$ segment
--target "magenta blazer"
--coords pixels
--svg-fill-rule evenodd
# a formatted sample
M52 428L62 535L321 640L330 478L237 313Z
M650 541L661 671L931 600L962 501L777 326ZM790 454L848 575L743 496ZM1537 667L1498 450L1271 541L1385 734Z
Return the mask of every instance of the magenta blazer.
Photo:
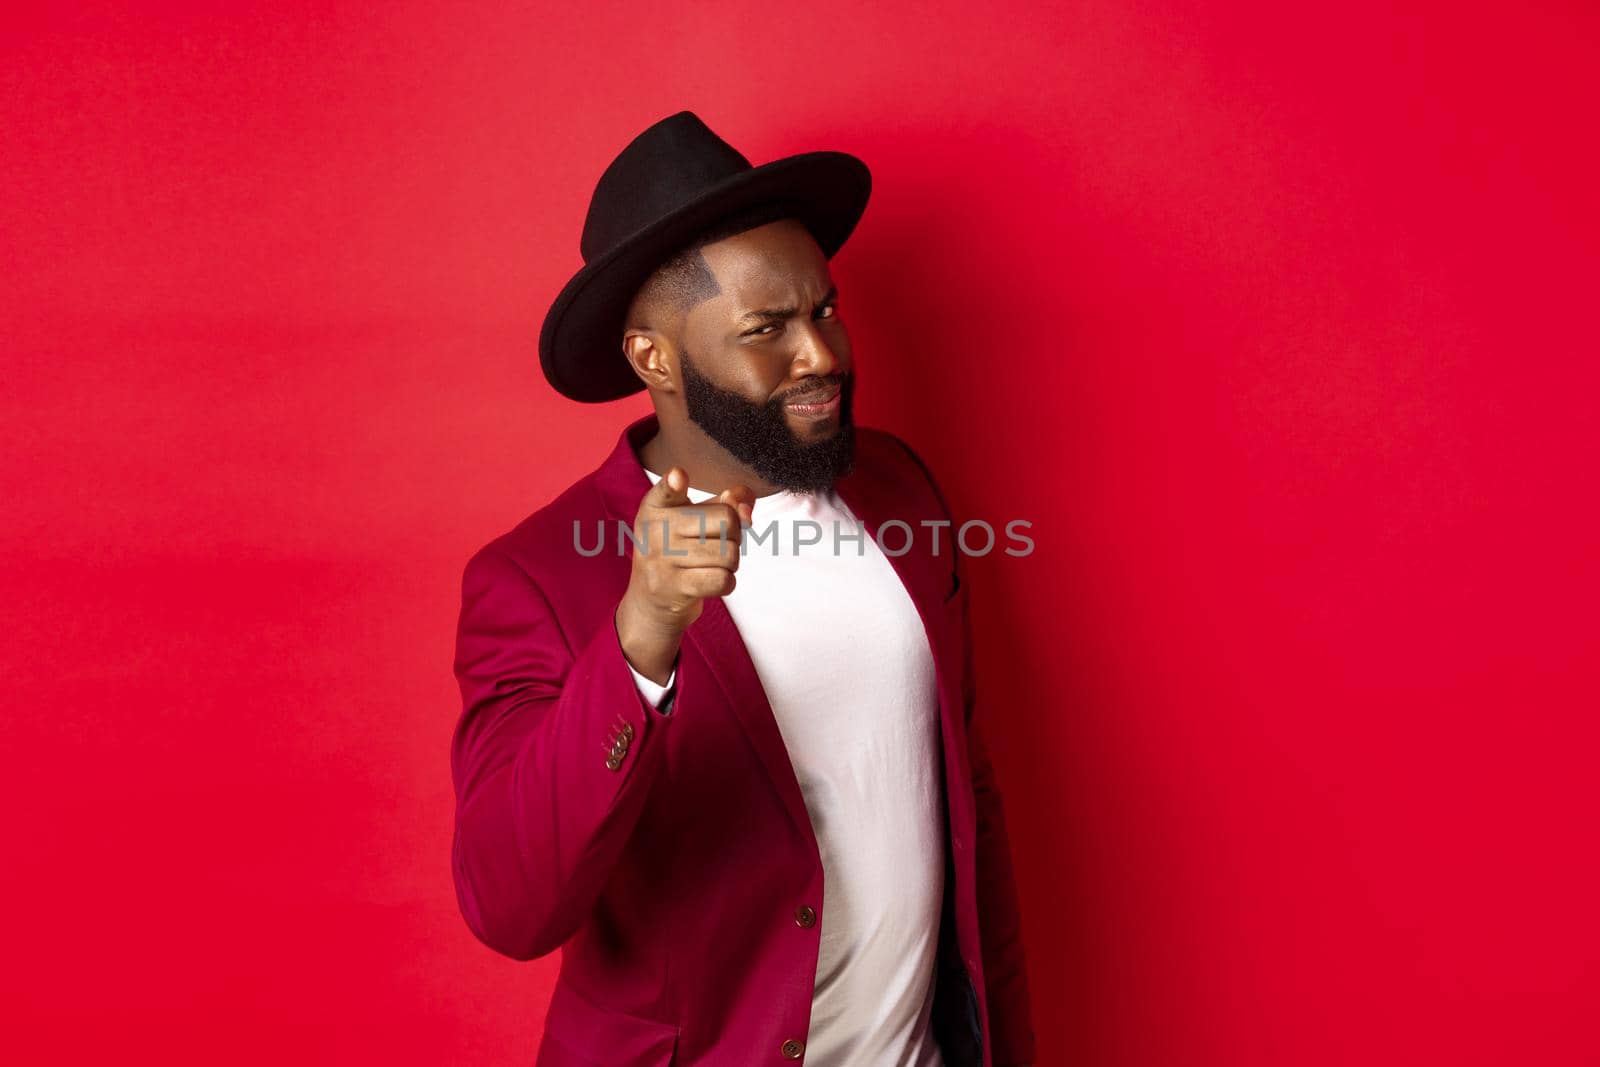
M464 703L450 748L456 807L451 866L460 909L472 934L500 954L525 961L564 949L536 1062L541 1067L586 1065L745 1067L803 1061L824 910L823 868L802 794L761 683L723 600L710 597L680 647L674 705L663 715L640 695L616 634L612 615L629 582L631 559L616 551L618 521L630 527L649 482L635 452L657 429L653 413L627 426L604 464L473 555L465 565L454 668ZM945 527L935 555L924 521L952 518L923 462L897 436L858 426L856 469L836 483L840 496L876 539L879 523L899 518L913 530L911 551L890 558L923 619L937 669L946 807L946 884L932 1027L948 1067L1001 1067L1034 1062L1035 1048L1022 937L1001 798L982 739L972 667L964 568ZM591 552L603 519L606 550L587 558L575 549L574 521Z

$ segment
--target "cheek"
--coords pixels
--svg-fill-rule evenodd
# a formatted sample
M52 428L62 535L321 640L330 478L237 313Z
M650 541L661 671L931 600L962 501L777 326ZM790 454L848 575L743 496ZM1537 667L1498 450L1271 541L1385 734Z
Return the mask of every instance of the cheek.
M776 361L753 358L747 356L727 367L727 388L733 390L752 403L765 403L779 390L784 381L784 365L778 365Z

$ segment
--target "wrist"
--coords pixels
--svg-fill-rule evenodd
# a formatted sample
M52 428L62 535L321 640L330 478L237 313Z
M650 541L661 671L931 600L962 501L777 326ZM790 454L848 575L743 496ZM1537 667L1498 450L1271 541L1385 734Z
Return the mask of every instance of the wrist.
M673 672L682 635L673 627L652 618L629 599L625 597L614 614L615 629L624 657L635 671L659 685L665 685Z

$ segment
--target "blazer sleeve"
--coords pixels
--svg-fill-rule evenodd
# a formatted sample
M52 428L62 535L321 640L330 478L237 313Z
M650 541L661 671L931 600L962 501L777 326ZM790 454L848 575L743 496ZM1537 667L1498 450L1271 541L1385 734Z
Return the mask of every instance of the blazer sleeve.
M451 767L456 803L451 870L460 908L469 929L490 948L513 959L528 960L549 954L572 936L590 912L643 811L654 780L663 770L665 740L675 718L658 712L640 692L611 621L571 647L540 587L518 563L492 546L484 546L465 564L454 665L463 708L451 740ZM694 682L677 677L679 691Z
M982 963L986 986L993 1065L1000 1067L1033 1064L1037 1057L1022 925L1002 795L984 740L987 723L976 679L969 605L971 592L962 592L961 615L963 702L977 820L975 857ZM929 468L909 445L895 437L921 469L954 531L958 525ZM957 588L970 590L962 553L953 551Z

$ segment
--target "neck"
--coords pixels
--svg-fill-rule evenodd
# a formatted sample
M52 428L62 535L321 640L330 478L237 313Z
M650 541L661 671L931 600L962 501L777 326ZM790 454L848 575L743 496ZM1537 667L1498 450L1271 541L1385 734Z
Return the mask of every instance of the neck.
M780 491L778 487L762 479L736 459L692 422L671 422L658 416L659 431L637 451L645 468L663 477L672 466L679 466L687 473L690 487L717 494L736 485L746 486L759 498Z

